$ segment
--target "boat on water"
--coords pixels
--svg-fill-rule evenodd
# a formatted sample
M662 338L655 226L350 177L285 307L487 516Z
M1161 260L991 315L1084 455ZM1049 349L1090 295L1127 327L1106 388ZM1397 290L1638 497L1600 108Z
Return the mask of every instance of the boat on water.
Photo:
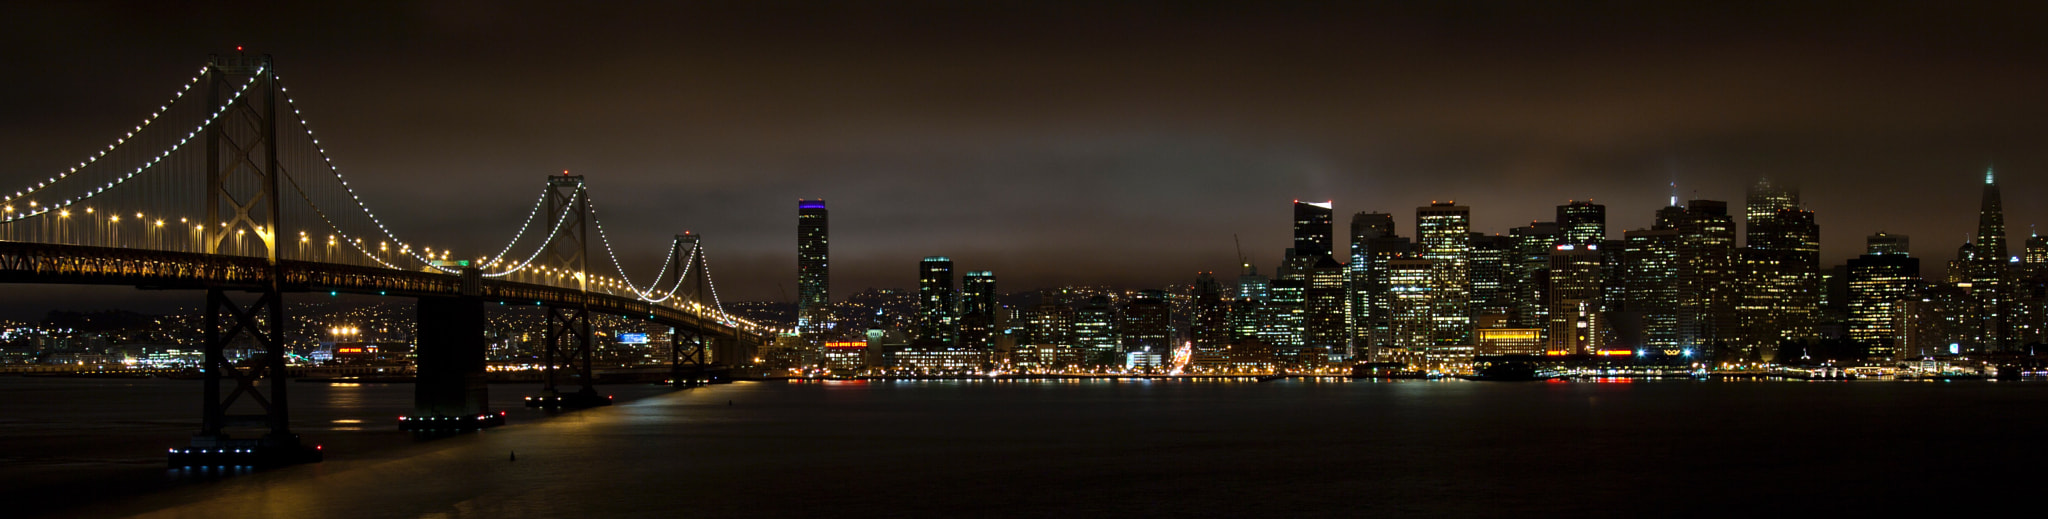
M1460 379L1479 381L1538 381L1558 378L1555 374L1540 370L1534 359L1523 356L1505 355L1475 358L1473 375L1459 375Z
M1411 370L1406 363L1392 362L1371 362L1354 365L1348 378L1355 379L1428 379L1441 377L1423 371Z

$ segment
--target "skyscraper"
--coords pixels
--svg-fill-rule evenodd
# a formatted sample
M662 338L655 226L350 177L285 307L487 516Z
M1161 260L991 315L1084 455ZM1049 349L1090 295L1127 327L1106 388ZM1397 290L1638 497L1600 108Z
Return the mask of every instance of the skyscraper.
M915 338L929 346L953 346L956 336L956 298L952 262L949 258L941 256L925 257L920 263L919 289Z
M2048 238L2033 234L2025 243L2021 262L2017 271L2010 276L2013 281L2010 291L2012 296L2014 342L2021 345L2048 344Z
M1294 215L1293 231L1294 235L1294 255L1311 258L1332 256L1333 252L1333 206L1331 202L1317 203L1295 200L1293 205ZM1307 263L1313 265L1313 259Z
M1880 233L1869 240L1866 254L1848 261L1848 334L1850 339L1863 344L1873 359L1893 360L1898 358L1903 337L1904 303L1913 297L1920 281L1919 260L1910 257L1902 245L1904 237Z
M1436 307L1431 295L1443 285L1436 278L1440 271L1432 265L1432 260L1421 258L1391 259L1388 264L1389 338L1385 347L1418 352L1434 347L1437 325L1432 313Z
M798 289L797 312L799 330L807 333L821 328L823 316L819 315L830 302L829 285L829 237L828 214L824 200L799 200L798 221Z
M1879 255L1909 255L1910 241L1909 236L1889 234L1882 231L1868 237L1866 241L1867 247L1866 254Z
M1737 289L1735 270L1735 224L1729 216L1725 201L1693 200L1688 202L1678 227L1676 321L1679 344L1683 348L1708 354L1705 358L1713 359L1723 354L1739 331L1739 321L1735 313Z
M1602 293L1602 257L1597 244L1559 244L1549 255L1549 301L1548 351L1564 354L1594 354L1603 345L1601 329Z
M1432 342L1438 353L1450 353L1450 346L1471 346L1472 318L1470 300L1470 209L1452 202L1435 203L1417 208L1418 247L1421 257L1431 260L1436 286L1431 295L1433 327Z
M1745 213L1747 221L1746 246L1738 254L1739 299L1735 302L1742 332L1732 339L1742 349L1758 352L1771 350L1786 340L1803 340L1815 337L1822 291L1819 258L1819 229L1813 213L1800 207L1798 190L1761 180L1749 188Z
M1558 245L1581 245L1598 244L1606 240L1606 222L1604 205L1586 201L1570 200L1567 204L1556 206L1556 222L1559 228Z
M1220 283L1211 272L1200 272L1197 277L1192 290L1193 312L1189 320L1189 340L1196 352L1211 353L1221 351L1231 340L1231 330L1228 300Z
M1126 353L1149 353L1170 357L1172 350L1172 325L1171 306L1168 300L1169 296L1164 290L1142 290L1125 303L1119 317L1121 322L1117 330L1122 351Z
M1979 224L1972 258L1968 269L1971 294L1978 306L1977 347L1982 351L2009 351L2015 347L2009 333L2008 322L2009 303L2006 290L2009 258L2000 192L1993 169L1987 168L1980 210Z
M1361 212L1354 215L1351 224L1350 263L1347 267L1347 275L1350 286L1349 317L1352 337L1363 353L1368 346L1384 346L1387 314L1386 293L1386 262L1413 249L1408 239L1396 237L1393 218L1390 214L1374 212Z
M1491 315L1506 319L1516 310L1514 278L1520 266L1514 237L1484 234L1475 232L1470 235L1470 287L1472 314L1477 318Z
M1678 329L1678 308L1679 272L1681 235L1677 227L1625 231L1626 247L1622 280L1624 295L1612 320L1621 344L1631 344L1662 352L1683 354L1685 347L1681 347Z
M1231 340L1234 342L1251 339L1263 340L1269 314L1266 305L1271 296L1271 282L1269 278L1259 274L1252 264L1246 262L1238 280L1236 296L1231 303Z
M966 347L987 350L994 349L996 331L1001 329L1000 316L1000 307L997 301L996 279L992 271L969 271L963 274L959 318L959 345Z
M1121 342L1117 327L1117 316L1114 306L1107 296L1097 295L1089 298L1087 302L1074 311L1074 338L1076 346L1088 350L1090 355L1101 355L1116 351Z
M1528 225L1511 229L1510 236L1514 241L1516 263L1511 277L1508 281L1515 305L1510 321L1515 328L1545 330L1548 322L1547 275L1549 253L1560 239L1560 228L1556 222L1532 222Z
M1309 349L1319 349L1327 354L1349 355L1350 342L1346 325L1346 288L1344 267L1328 255L1320 256L1309 274L1303 296L1303 345Z

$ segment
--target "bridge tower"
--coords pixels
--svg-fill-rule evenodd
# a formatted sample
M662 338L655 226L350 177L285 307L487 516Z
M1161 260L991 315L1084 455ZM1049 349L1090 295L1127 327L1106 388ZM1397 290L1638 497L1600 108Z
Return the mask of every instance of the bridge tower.
M278 149L278 88L271 56L212 56L205 77L209 113L221 114L205 128L207 175L203 248L209 254L261 257L266 269L263 279L220 280L207 286L202 367L205 375L202 425L188 449L172 449L169 462L172 467L253 465L264 466L320 461L319 447L306 445L290 429L286 379L282 277L277 229L281 228ZM232 438L228 428L266 427L261 438ZM242 361L232 361L225 355L230 346L259 352ZM236 86L245 81L253 81L243 95L235 95ZM242 304L248 293L256 294L252 302Z
M694 328L680 327L671 328L671 383L676 387L696 387L709 382L708 367L710 361L704 327L700 325ZM677 266L675 287L678 293L671 295L682 305L696 304L705 307L711 306L704 296L708 291L708 277L703 271L701 236L686 232L676 237L670 262ZM695 284L686 289L682 285L694 274ZM666 280L657 280L657 287Z
M559 408L581 408L610 405L610 398L597 394L594 385L592 321L589 303L587 299L572 303L548 305L543 356L544 386L541 395L527 398L528 407ZM570 175L549 175L547 197L548 229L560 229L559 233L545 245L545 265L578 291L587 293L589 283L587 235L589 220L588 200L583 175ZM570 369L580 387L575 393L564 394L560 389L563 368Z

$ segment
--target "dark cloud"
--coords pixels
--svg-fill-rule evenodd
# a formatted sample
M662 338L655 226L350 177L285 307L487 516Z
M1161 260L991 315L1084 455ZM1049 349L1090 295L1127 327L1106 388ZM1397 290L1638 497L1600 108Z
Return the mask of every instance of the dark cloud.
M479 251L510 235L545 173L567 169L587 174L628 269L651 271L670 234L687 229L707 235L721 287L732 298L779 298L793 291L794 198L827 197L833 207L835 287L909 286L918 257L951 254L963 269L996 269L1009 289L1071 282L1150 286L1190 280L1194 270L1231 270L1233 233L1269 269L1287 243L1290 199L1335 200L1339 211L1392 211L1409 233L1414 206L1449 198L1474 207L1476 229L1492 232L1551 215L1551 207L1572 198L1607 202L1613 232L1647 225L1675 179L1687 196L1739 201L1743 186L1761 176L1799 182L1822 224L1830 263L1860 251L1862 235L1881 230L1915 235L1920 255L1939 265L1974 227L1978 180L1985 164L2000 166L2016 235L2048 216L2039 201L2048 115L2048 46L2042 9L2004 4L1735 4L1603 6L1524 2L1390 4L1179 2L856 3L712 2L636 8L559 3L448 2L419 4L304 6L233 2L20 5L4 8L0 107L0 178L24 180L66 164L148 110L207 55L241 44L274 55L310 119L365 195L418 241Z

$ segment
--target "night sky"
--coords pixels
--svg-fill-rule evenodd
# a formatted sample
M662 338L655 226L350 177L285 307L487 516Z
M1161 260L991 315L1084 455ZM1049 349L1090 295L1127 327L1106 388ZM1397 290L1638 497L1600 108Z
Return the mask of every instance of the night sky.
M794 298L796 199L828 198L832 212L834 294L914 284L918 258L947 254L961 270L995 270L1005 291L1078 283L1146 287L1189 282L1202 269L1234 276L1233 233L1260 269L1270 272L1289 240L1290 200L1335 200L1340 235L1352 211L1390 211L1410 237L1415 206L1451 199L1473 208L1475 230L1493 233L1552 215L1556 204L1587 197L1608 205L1610 236L1649 225L1676 180L1684 197L1726 200L1738 212L1745 186L1761 176L1798 184L1821 225L1828 265L1861 252L1863 236L1879 230L1912 235L1915 256L1939 266L1973 233L1984 167L1998 167L2015 246L2048 215L2041 198L2048 160L2048 12L1940 3L1910 7L1863 5L1568 8L1557 2L1428 3L1374 7L1253 3L926 2L820 7L807 2L717 2L645 10L566 3L437 2L421 6L315 8L275 2L94 4L68 2L0 7L0 179L9 189L59 170L119 135L174 91L208 55L241 46L269 54L341 168L402 237L473 254L509 239L549 172L584 173L628 269L650 278L671 235L686 229L705 234L718 287L726 300ZM8 304L62 306L93 291L66 288L61 297Z

